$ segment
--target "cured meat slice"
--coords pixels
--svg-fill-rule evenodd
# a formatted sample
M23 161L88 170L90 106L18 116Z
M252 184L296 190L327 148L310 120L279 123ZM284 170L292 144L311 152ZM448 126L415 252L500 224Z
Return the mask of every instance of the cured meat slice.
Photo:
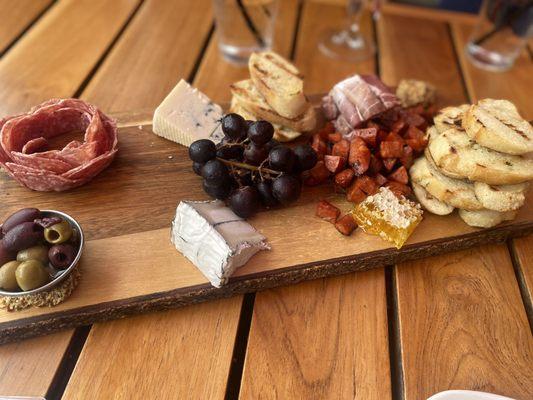
M22 148L22 153L26 154L30 154L46 150L48 147L48 142L45 138L41 137L28 141Z
M117 131L115 122L92 105L79 99L51 99L31 109L28 113L0 119L0 163L9 175L26 187L38 191L63 191L83 185L92 179L111 163L118 149ZM47 150L49 139L76 131L85 131L84 142L72 141L61 149Z
M336 84L327 96L323 98L322 105L326 118L330 120L335 119L337 129L343 133L339 128L340 126L347 133L360 126L365 122L384 113L389 110L399 106L399 101L393 92L374 75L355 75ZM348 130L346 126L353 128Z

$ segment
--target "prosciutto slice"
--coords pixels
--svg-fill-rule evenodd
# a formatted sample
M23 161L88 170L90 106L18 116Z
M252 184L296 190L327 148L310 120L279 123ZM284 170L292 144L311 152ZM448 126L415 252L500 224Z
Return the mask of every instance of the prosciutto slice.
M118 150L117 128L115 122L91 104L78 99L52 99L32 108L28 113L0 119L0 163L8 174L24 186L37 191L63 191L83 185L91 180L111 163ZM75 131L84 131L84 142L72 141L59 150L49 150L48 139Z
M324 115L330 120L336 119L334 123L338 131L345 134L360 126L365 122L399 105L399 101L393 92L375 75L355 75L336 84L327 96L323 97L322 104Z

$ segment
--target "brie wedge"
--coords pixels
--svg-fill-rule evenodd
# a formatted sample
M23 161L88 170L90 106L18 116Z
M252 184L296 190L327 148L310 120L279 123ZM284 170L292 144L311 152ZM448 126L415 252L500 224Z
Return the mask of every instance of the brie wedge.
M257 251L270 249L265 237L243 219L239 217L220 200L213 201L183 201L178 204L175 218L172 224L171 240L177 249L194 264L215 287L219 287L225 284L236 269L244 265Z
M186 146L199 139L209 139L216 143L220 142L224 136L221 127L221 120L224 114L222 108L218 105L214 103L204 94L198 90L190 86L187 82L182 79L157 108L154 113L153 120L153 132L159 136Z

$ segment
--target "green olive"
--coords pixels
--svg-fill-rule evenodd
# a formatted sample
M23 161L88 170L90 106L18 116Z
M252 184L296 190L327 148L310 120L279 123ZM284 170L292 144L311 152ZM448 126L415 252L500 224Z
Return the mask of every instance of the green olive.
M41 245L39 246L35 246L19 251L17 255L17 261L21 262L29 260L35 260L39 261L45 265L48 261L48 247Z
M46 240L50 243L55 244L60 244L65 242L69 240L73 233L72 227L70 225L67 221L63 220L63 221L48 228L44 229L44 236Z
M16 271L21 262L15 261L10 261L0 267L0 288L10 291L15 291L19 289L16 278Z
M16 280L20 288L25 291L34 289L44 285L49 279L49 275L45 269L42 263L36 260L29 260L21 263L16 270Z

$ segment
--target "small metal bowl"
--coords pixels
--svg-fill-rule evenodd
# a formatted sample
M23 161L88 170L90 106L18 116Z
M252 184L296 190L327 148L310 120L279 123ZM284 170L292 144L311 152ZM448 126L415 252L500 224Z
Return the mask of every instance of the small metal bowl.
M84 236L82 228L76 220L68 214L54 210L41 210L42 217L58 217L67 221L76 232L79 245L78 251L73 262L65 270L57 270L47 266L47 270L55 272L54 274L49 274L53 279L46 284L38 288L26 291L19 291L15 292L2 290L0 288L0 295L3 296L15 297L34 294L47 291L57 286L66 278L67 278L76 267L81 257L84 245Z

